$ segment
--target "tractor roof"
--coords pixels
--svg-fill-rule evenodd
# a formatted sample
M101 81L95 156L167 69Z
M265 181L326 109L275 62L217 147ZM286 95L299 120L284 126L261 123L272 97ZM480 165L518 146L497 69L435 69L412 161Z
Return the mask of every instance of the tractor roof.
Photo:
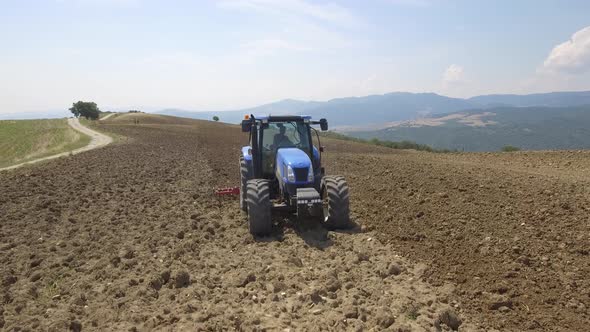
M311 120L311 116L307 115L281 115L259 114L253 114L255 119L258 120L267 120L270 122L285 122L292 121Z

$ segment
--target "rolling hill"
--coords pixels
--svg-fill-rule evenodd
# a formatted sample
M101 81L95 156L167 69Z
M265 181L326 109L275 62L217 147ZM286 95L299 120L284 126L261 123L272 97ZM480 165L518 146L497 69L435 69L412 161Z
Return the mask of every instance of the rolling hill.
M376 138L382 140L400 141L407 140L422 144L426 144L439 149L454 149L468 151L496 151L507 145L510 145L529 150L566 149L583 149L590 148L590 105L567 107L505 107L471 110L429 117L411 121L405 121L391 124L388 128L372 131L358 131L348 132L352 136L367 139Z
M218 116L221 122L230 123L239 123L243 118L244 114L273 114L277 115L282 114L301 114L320 105L322 103L312 101L308 102L290 99L286 99L277 102L261 105L256 107L238 110L222 111L217 112L209 111L204 112L181 110L183 109L167 109L156 112L158 114L204 120L211 120L214 116Z
M74 150L87 145L91 141L90 137L77 131L70 127L65 119L40 119L36 120L0 120L0 169L6 167L57 154Z
M571 106L590 105L590 91L582 91L578 92L556 92L524 95L502 94L475 96L467 100L481 107L486 107L511 106L520 107L539 106L556 107Z

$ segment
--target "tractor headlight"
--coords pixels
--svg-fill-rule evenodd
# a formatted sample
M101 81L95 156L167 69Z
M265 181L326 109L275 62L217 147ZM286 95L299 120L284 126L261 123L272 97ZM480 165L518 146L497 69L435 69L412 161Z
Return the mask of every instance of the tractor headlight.
M290 182L295 182L295 177L294 172L291 166L289 165L287 165L287 180Z
M308 171L307 181L309 182L313 182L314 180L314 175L312 165L310 164Z

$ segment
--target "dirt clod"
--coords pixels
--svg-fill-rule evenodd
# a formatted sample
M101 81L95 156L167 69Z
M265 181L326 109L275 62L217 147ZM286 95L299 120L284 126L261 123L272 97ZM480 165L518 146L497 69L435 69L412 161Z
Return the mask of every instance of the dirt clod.
M190 284L190 276L188 272L186 271L181 271L177 273L175 277L175 287L177 288L181 288L188 287Z
M289 263L295 266L300 268L303 267L303 263L301 259L295 256L292 256L287 259L287 263Z
M345 307L343 311L345 319L346 318L354 318L354 319L358 318L358 309L356 306L352 306L348 305L350 306Z
M135 256L135 254L133 250L131 249L124 249L122 253L122 258L129 259L133 259Z
M508 296L499 294L489 294L487 295L488 299L488 308L491 310L497 310L502 307L512 308L513 304L513 301Z
M390 263L386 270L382 272L382 276L385 277L393 275L396 276L402 273L404 268L397 263L393 262L391 263Z
M376 317L376 321L379 326L383 328L387 328L391 326L395 321L395 318L388 310L384 309L386 310L381 310L377 313Z
M440 329L440 324L443 324L447 326L453 330L456 331L458 330L462 323L462 322L461 318L457 315L455 311L451 310L446 310L442 312L441 312L435 322L435 327L437 327L437 329Z
M11 285L15 283L17 281L17 277L10 273L5 275L4 275L2 279L2 286L6 287Z
M75 321L71 321L69 326L69 330L75 332L81 332L82 330L82 325L79 321L73 320Z
M150 279L149 286L155 290L160 290L162 287L162 280L160 277L156 277L151 280Z
M171 274L170 270L164 270L160 275L160 279L161 279L163 284L167 284L170 279Z
M248 273L248 274L241 278L237 285L239 287L244 287L248 284L252 282L256 281L256 276L252 273Z

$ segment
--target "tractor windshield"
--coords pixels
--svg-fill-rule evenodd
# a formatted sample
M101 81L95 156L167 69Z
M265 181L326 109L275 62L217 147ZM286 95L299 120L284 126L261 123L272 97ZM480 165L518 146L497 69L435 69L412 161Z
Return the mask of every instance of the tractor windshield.
M264 129L263 140L263 148L273 150L282 147L295 147L303 150L308 153L310 148L309 143L309 136L307 126L302 122L274 123L270 122L268 128Z
M309 126L301 121L294 121L290 122L270 122L267 128L263 129L262 142L262 158L263 172L266 174L272 174L274 171L274 165L276 152L278 148L292 147L300 149L311 156L311 145L309 139Z

